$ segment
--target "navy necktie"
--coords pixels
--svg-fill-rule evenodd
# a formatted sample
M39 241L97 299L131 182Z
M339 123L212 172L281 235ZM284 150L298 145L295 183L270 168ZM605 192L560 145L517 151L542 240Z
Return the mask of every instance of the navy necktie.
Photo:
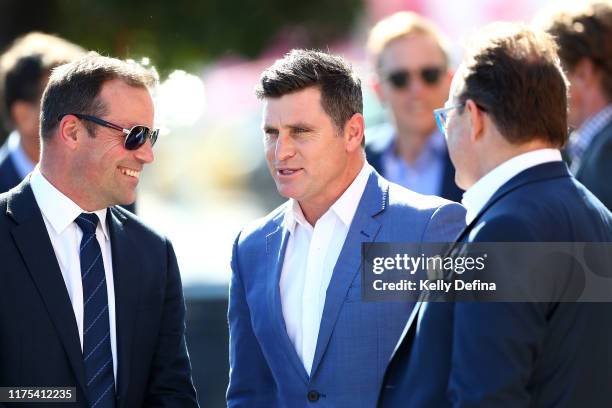
M111 349L108 301L106 281L101 249L95 235L97 225L99 220L96 214L83 213L74 220L83 233L80 245L80 262L82 279L84 316L83 321L83 356L86 374L87 397L91 408L115 408L115 389L112 353Z

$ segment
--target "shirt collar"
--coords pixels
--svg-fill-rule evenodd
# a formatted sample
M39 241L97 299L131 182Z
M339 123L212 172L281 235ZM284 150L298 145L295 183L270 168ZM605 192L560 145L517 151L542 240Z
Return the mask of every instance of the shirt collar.
M476 183L463 194L462 203L466 209L466 223L469 225L476 217L485 205L498 189L512 178L523 171L534 166L548 162L561 161L561 155L559 149L540 149L521 154L510 159L499 165L477 181Z
M349 186L324 215L331 211L336 214L346 227L349 227L353 219L369 178L372 168L369 164L365 163L362 168L354 180ZM305 218L298 201L291 198L288 202L288 208L285 212L284 217L284 225L292 235L295 230L296 224L312 229L312 227Z
M26 154L21 145L21 137L17 130L10 133L7 143L8 143L8 150L10 153L11 159L17 171L18 175L22 178L24 178L34 169L35 165Z
M31 187L38 205L42 212L58 235L62 233L81 213L86 212L49 182L42 174L38 166L36 166L32 173L30 180ZM94 211L100 220L100 225L104 234L105 239L109 241L109 235L106 223L106 209Z

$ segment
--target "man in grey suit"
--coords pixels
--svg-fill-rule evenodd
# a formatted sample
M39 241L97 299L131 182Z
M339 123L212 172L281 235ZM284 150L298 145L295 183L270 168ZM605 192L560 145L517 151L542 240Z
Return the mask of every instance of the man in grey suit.
M230 382L227 393L228 407L304 407L314 403L322 407L374 407L385 368L414 304L409 302L361 302L361 244L375 242L442 242L452 240L464 224L464 210L460 205L437 197L420 195L385 180L365 161L361 83L342 58L315 51L294 50L276 62L262 74L257 96L265 102L262 121L264 148L269 169L280 194L290 200L265 217L250 224L240 233L234 244L229 305L230 347Z
M559 54L571 85L570 94L569 124L577 129L571 135L566 153L571 163L571 169L577 179L596 195L608 208L612 211L612 184L609 179L612 174L612 40L612 2L592 2L585 9L571 12L561 12L553 18L548 30L554 36L559 47Z

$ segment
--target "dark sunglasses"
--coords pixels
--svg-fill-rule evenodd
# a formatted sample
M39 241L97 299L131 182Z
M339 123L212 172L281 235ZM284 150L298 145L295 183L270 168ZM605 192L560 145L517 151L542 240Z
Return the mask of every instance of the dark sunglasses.
M402 89L408 87L410 84L412 72L407 70L398 70L390 73L386 78L395 89ZM422 81L429 86L437 84L446 69L439 67L424 67L417 71Z
M130 129L126 129L120 126L96 117L89 115L73 113L63 113L58 118L59 122L65 115L72 115L80 119L92 122L96 124L123 132L126 135L124 143L124 147L128 150L136 150L146 143L149 138L151 142L152 147L155 143L159 133L159 129L152 130L146 126L140 125L136 125Z

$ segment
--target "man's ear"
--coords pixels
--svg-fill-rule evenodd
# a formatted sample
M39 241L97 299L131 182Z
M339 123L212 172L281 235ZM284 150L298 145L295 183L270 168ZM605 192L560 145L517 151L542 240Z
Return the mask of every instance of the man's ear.
M482 137L485 125L484 120L484 111L480 109L474 101L469 98L465 103L465 108L468 112L470 123L470 141L473 143L477 141Z
M75 116L71 115L67 115L63 117L58 125L58 130L57 130L59 142L63 144L72 150L76 149L81 137L85 136L85 130L82 124Z
M370 86L373 91L376 95L380 103L384 105L386 103L386 99L384 93L382 79L375 73L373 73L370 77Z
M347 152L352 152L356 150L361 148L362 141L364 137L365 127L365 123L363 115L359 113L355 113L345 124L344 129L344 136L346 148Z

